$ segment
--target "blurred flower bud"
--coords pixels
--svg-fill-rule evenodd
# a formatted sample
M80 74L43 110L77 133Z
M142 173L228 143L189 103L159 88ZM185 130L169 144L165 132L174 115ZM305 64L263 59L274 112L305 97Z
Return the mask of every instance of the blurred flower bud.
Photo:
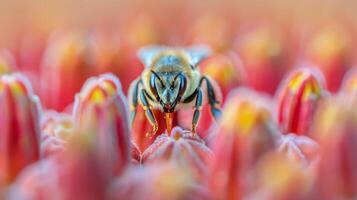
M11 53L11 52L6 49L1 49L0 52L0 75L8 73L13 72L16 67L16 62L14 57Z
M319 143L321 144L321 159L317 168L317 174L314 188L314 199L352 199L357 198L357 161L355 152L357 151L357 124L356 126L357 115L353 105L347 103L345 98L343 96L324 102L316 115L320 116L315 121L313 131L314 135Z
M73 101L75 93L79 91L82 85L86 79L93 71L90 61L89 48L89 40L87 34L79 32L74 32L70 33L57 33L52 36L44 53L42 64L43 77L41 87L42 98L46 107L56 109L61 111Z
M336 92L340 86L343 76L350 66L351 62L350 53L350 46L349 35L339 26L335 26L331 25L319 29L316 33L311 39L307 47L306 54L307 59L319 68L323 73L326 78L327 88L332 92Z
M185 131L179 127L175 127L172 131L170 135L162 134L156 138L155 142L146 149L143 154L142 159L143 163L148 163L153 161L162 160L172 161L174 160L186 167L190 167L195 172L199 175L205 175L207 171L207 161L211 158L212 154L210 149L206 146L204 141L198 137L199 136L188 131Z
M312 179L310 174L303 168L288 161L285 156L279 153L274 152L265 155L260 159L254 172L255 173L254 182L256 182L256 189L252 190L250 195L246 198L249 200L259 199L274 200L296 200L307 199L306 196L311 188Z
M112 73L119 77L121 82L122 88L125 92L127 90L132 80L139 76L143 68L142 65L137 57L137 48L130 47L122 40L117 33L109 33L102 31L95 31L88 36L90 58L87 58L90 62L95 73L96 74L108 73Z
M222 116L219 124L216 137L212 140L212 148L215 155L211 161L210 166L209 183L209 187L215 199L240 199L248 189L247 172L254 167L258 159L268 152L272 151L276 148L276 144L280 136L271 116L266 100L261 96L245 89L240 89L233 92L229 95L222 112Z
M73 200L78 199L105 199L106 195L106 191L111 179L113 178L112 167L112 163L108 162L107 156L102 152L101 141L97 139L95 130L87 129L86 128L77 133L74 133L68 144L68 148L63 153L59 155L56 161L57 182L59 190L58 195L63 199ZM107 153L111 152L104 152Z
M194 180L188 168L183 168L173 160L170 162L157 162L148 164L143 167L130 169L127 174L118 178L114 183L110 191L110 199L113 200L119 199L136 200L155 200L159 199L172 200L191 200L208 199L207 191L202 187L199 186Z
M217 82L220 87L222 91L223 97L226 97L229 91L237 87L245 84L246 79L246 75L244 70L243 65L240 60L234 52L229 52L227 53L215 54L203 61L200 65L201 70L203 75L207 75Z
M340 95L344 95L347 99L345 100L349 100L355 103L357 103L357 70L354 68L350 69L345 75L344 79L339 92L340 92Z
M23 168L39 159L39 139L40 135L39 124L39 107L37 99L33 94L27 80L19 74L9 74L0 76L0 138L0 185L10 183Z
M285 73L288 69L288 64L289 60L284 48L282 39L272 27L262 27L245 34L241 36L237 43L237 50L241 58L247 74L248 81L248 85L257 90L267 92L271 94L274 93L281 79Z
M72 129L67 145L65 150L34 164L24 170L19 176L17 180L10 189L8 195L8 199L27 199L31 200L46 199L53 199L57 200L64 199L68 200L83 199L106 199L107 193L107 189L111 181L114 177L111 170L112 166L103 156L99 140L95 136L95 131L81 127L78 129Z
M73 112L75 120L75 125L82 128L84 127L94 134L95 134L103 151L104 155L112 162L115 162L115 169L121 172L127 165L130 161L130 137L127 106L124 95L123 95L119 81L113 74L105 74L98 77L93 77L87 80L80 93L77 94Z
M11 200L15 200L22 199L31 200L54 199L56 200L62 198L58 195L62 195L59 191L56 178L57 170L55 163L53 159L44 159L31 165L23 170L18 176L15 182L10 186L6 195L6 199Z
M310 129L311 123L314 118L316 110L321 100L326 97L326 93L324 85L324 80L322 76L316 71L312 69L308 68L302 68L294 71L283 81L277 93L278 102L277 111L277 120L283 133L286 134L290 133L294 133L298 135L307 135Z

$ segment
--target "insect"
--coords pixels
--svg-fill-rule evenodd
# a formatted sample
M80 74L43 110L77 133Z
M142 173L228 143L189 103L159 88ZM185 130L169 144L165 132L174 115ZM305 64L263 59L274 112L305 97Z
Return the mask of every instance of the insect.
M219 107L220 103L216 99L215 91L210 79L200 73L198 66L199 63L210 54L210 49L205 46L198 45L185 48L175 48L163 46L149 46L141 48L138 52L138 56L143 63L145 67L140 77L133 81L129 89L130 115L130 120L132 124L136 114L137 106L140 104L145 112L146 117L152 126L152 130L145 135L152 136L158 131L158 124L152 109L160 109L165 115L167 132L171 133L173 113L180 107L187 105L193 105L194 111L192 122L192 132L195 133L203 101L203 91L201 87L206 83L208 101L212 115L216 119L220 118L221 112Z

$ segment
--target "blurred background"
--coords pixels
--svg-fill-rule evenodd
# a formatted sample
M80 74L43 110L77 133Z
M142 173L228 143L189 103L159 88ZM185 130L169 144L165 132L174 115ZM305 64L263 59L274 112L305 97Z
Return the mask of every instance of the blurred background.
M284 0L264 1L260 0L240 1L214 1L160 0L156 1L128 0L117 1L113 0L79 0L75 1L67 0L0 0L0 48L9 50L14 58L14 65L28 76L47 107L62 109L73 100L74 93L78 91L83 81L90 75L110 71L119 76L126 92L130 82L143 70L140 62L134 59L136 50L142 46L149 44L187 45L197 43L207 43L218 53L234 52L241 61L248 76L246 83L254 89L273 94L283 75L292 68L306 63L319 67L326 77L328 88L333 92L339 88L345 72L356 63L355 51L357 34L357 2L352 0ZM38 76L52 87L57 84L64 88L70 87L62 84L63 80L69 80L77 77L75 83L70 83L72 91L68 92L68 100L61 105L55 102L49 103L55 89L46 88L42 82L37 81ZM73 63L73 57L85 57L82 63ZM82 48L84 52L74 55L74 51ZM92 65L88 66L88 57L95 58L90 61ZM53 72L59 69L64 73ZM63 44L72 44L71 48ZM53 82L60 75L59 81ZM125 72L127 67L131 73Z

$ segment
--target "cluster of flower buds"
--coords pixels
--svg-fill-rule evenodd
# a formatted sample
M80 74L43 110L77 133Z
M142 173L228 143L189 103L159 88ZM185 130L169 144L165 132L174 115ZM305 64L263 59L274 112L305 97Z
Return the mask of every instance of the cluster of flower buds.
M219 13L187 19L174 23L169 19L144 13L140 15L129 15L120 25L123 30L113 30L99 29L48 33L49 40L34 41L28 48L34 47L34 52L26 52L26 48L0 50L0 199L14 200L71 199L186 200L238 200L242 199L253 200L357 199L357 124L357 115L354 109L357 104L357 70L352 67L350 37L340 28L328 27L308 33L303 37L293 30L286 34L272 23L261 26L253 25L237 30L233 20L227 20ZM137 57L137 50L145 44L166 43L182 46L194 43L203 43L211 46L212 54L197 64L200 73L197 80L201 87L191 91L202 91L202 103L183 104L182 98L171 114L163 113L159 105L149 105L156 100L147 96L148 105L142 106L146 98L136 98L138 106L130 106L128 90L133 88L145 89L145 85L137 85L138 77L143 70L143 65ZM153 121L148 121L148 115L155 117L158 126L156 134L147 138L146 133L152 129ZM210 106L223 112L216 120L211 114ZM130 109L136 109L135 118L131 124ZM200 114L196 127L192 128L194 116ZM185 87L192 87L192 81L187 81ZM173 129L165 127L169 120ZM179 14L173 11L170 16Z

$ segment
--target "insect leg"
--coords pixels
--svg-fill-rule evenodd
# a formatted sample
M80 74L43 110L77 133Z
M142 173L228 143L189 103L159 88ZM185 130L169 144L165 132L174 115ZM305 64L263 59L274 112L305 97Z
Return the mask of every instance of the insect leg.
M211 113L215 119L216 120L218 120L219 119L221 115L221 111L219 107L219 101L216 100L216 96L212 84L209 79L205 76L203 76L200 81L199 86L200 88L204 80L206 82L207 90L208 101L210 106L210 109Z
M149 121L152 127L152 130L145 135L148 137L150 137L156 133L158 129L158 124L154 115L154 114L151 109L147 99L146 91L143 89L141 89L140 94L140 98L143 108L145 112L146 117Z
M203 98L202 97L202 92L201 88L198 88L196 96L196 99L194 108L195 108L192 121L192 133L195 133L196 131L197 124L200 116L200 113L202 105Z
M143 84L142 83L141 79L138 79L134 81L130 87L129 91L129 95L130 111L130 123L132 126L136 115L136 114L138 102L138 95L139 85Z

